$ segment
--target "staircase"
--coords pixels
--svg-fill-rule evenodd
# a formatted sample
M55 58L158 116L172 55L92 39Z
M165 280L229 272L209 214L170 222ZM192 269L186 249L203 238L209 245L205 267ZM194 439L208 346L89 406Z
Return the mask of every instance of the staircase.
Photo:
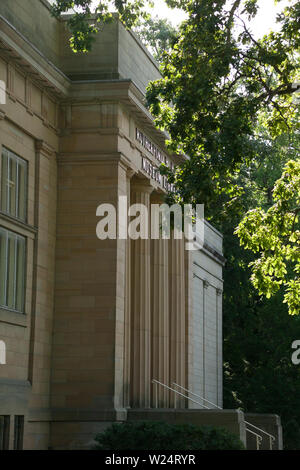
M268 428L272 428L273 434L252 423L245 419L244 413L240 410L226 410L196 393L174 382L169 386L153 378L154 390L154 407L153 411L162 412L165 420L169 410L175 412L178 416L177 421L175 416L175 422L184 422L192 422L195 424L222 426L233 432L237 433L248 450L260 450L265 449L269 450L282 449L282 439L280 419L277 415L254 415L256 424L261 419ZM158 397L159 387L162 387L174 394L174 408L158 408ZM178 409L177 404L179 398L198 405L200 409ZM174 415L169 414L172 416L172 422L174 422Z

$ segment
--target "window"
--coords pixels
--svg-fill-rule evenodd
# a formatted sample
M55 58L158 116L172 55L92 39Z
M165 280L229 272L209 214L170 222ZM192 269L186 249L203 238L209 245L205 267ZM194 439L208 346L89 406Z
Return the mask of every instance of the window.
M9 441L10 423L10 416L3 415L1 416L0 414L0 450L8 450L9 448Z
M14 450L22 450L23 448L23 444L24 424L24 416L15 416L14 423Z
M25 274L26 252L26 243L25 238L12 232L0 227L0 306L21 312L24 311L25 285Z
M27 213L27 162L10 151L4 148L2 152L1 183L1 198L0 205L1 211L13 217L26 221Z

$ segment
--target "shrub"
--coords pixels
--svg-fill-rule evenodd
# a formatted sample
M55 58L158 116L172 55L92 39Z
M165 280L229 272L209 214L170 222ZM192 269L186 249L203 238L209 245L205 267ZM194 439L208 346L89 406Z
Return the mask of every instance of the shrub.
M101 450L240 450L244 449L244 445L237 436L222 428L216 428L208 426L201 426L189 424L171 424L163 422L155 422L147 421L145 422L136 422L114 423L103 432L97 435L95 439L97 443L94 449Z

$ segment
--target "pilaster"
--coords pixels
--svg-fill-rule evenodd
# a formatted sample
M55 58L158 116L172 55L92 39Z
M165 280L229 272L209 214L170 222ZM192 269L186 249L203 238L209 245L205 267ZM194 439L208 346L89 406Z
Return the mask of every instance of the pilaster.
M169 240L161 238L162 234L160 231L160 238L151 240L151 289L152 307L151 306L152 319L152 378L168 386L170 381L170 356L169 341L170 337L169 324L169 268L168 264L169 252ZM167 408L169 405L169 390L159 385L153 385L152 405L161 408ZM155 204L163 203L158 195L150 201Z
M169 251L169 265L170 273L169 280L170 302L170 379L171 387L175 383L186 388L185 372L186 366L186 317L185 292L186 288L185 273L185 254L184 252L185 240L175 239L171 236ZM178 395L176 399L176 407L185 407L184 399L180 399ZM172 406L175 406L175 398L172 391L170 395Z
M129 236L126 241L126 248L125 271L125 304L124 327L124 407L126 408L130 407L130 394L131 372L131 325L132 321L131 310L131 241ZM128 170L126 174L127 207L127 214L131 203L131 179L135 172L132 170Z
M131 370L132 374L131 379L131 399L132 407L146 408L150 407L151 356L151 338L150 334L151 326L151 277L150 238L148 233L148 238L140 238L136 240L132 240L132 250L131 254L132 268L131 276L132 284L132 302L131 306L132 318L132 342L131 359L132 365ZM132 203L138 204L142 204L148 209L148 217L150 217L150 195L153 189L152 186L148 185L136 183L132 185L131 191ZM148 229L151 224L148 223Z

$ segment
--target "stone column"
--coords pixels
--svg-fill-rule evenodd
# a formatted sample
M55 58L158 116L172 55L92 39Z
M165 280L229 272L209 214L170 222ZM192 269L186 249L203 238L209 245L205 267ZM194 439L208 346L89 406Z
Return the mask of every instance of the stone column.
M223 408L223 350L222 346L223 342L222 319L222 289L218 288L216 290L216 349L217 371L217 405Z
M38 230L33 249L33 270L30 327L30 335L28 373L28 379L33 385L33 395L36 408L40 402L45 405L45 397L48 405L49 396L48 391L43 394L37 391L42 390L46 387L41 387L41 382L46 382L45 378L47 373L47 382L50 382L51 360L49 345L52 340L52 331L54 304L55 278L55 256L56 234L56 204L57 170L56 152L45 141L37 140L35 144L36 151L35 170L34 225ZM36 351L40 349L45 352L37 355ZM39 331L39 342L37 342L36 331ZM39 372L43 368L43 378Z
M151 358L150 334L151 324L151 281L150 237L149 233L147 238L140 238L131 241L131 290L132 294L131 301L131 318L132 322L131 337L131 406L137 408L150 408ZM150 195L153 189L150 185L135 182L131 188L131 204L142 204L148 209L148 230L150 227L149 219L150 217Z
M169 348L169 282L168 278L169 272L168 261L169 253L168 255L169 240L161 238L163 234L159 233L160 238L151 241L151 268L152 328L152 378L160 382L169 386L170 376L169 371L170 367ZM169 390L159 385L152 385L152 407L166 408L169 407ZM162 204L160 196L156 196L150 200L154 204Z
M184 249L185 271L185 337L186 341L185 368L185 374L186 388L193 391L193 335L193 314L194 316L193 307L193 264L194 252ZM188 408L193 407L193 402L187 400L186 405Z
M185 372L186 352L186 314L185 295L186 291L185 280L185 268L184 239L178 241L172 235L169 246L169 265L170 275L169 275L170 311L170 383L173 388L173 382L186 388ZM176 401L176 407L185 407L185 400L177 396ZM175 407L175 400L174 393L170 392L171 407Z
M207 280L203 280L203 306L202 310L203 314L202 325L202 333L203 355L203 371L202 378L203 382L202 386L203 386L201 394L204 399L206 399L207 383L206 379L208 364L209 357L207 357L208 347L207 349L208 343L207 338L208 308L209 299L210 295L209 291L210 285ZM207 406L207 402L203 401L203 405Z
M131 371L131 322L132 324L131 315L131 241L129 236L126 241L126 249L125 272L125 296L124 337L124 407L126 408L130 407L130 393ZM130 180L134 174L134 170L128 170L127 173L126 184L127 182L127 209L129 209L131 201L130 193L131 191L131 187Z

